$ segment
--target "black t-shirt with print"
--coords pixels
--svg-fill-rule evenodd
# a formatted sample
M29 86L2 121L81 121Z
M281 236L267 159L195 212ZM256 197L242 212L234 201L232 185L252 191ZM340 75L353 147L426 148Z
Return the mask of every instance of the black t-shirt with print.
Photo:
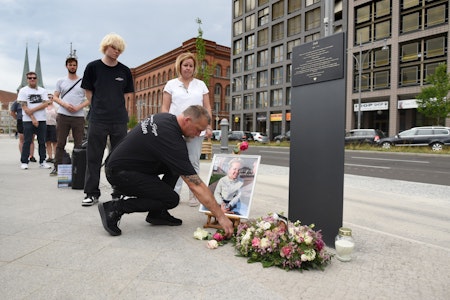
M118 144L107 160L107 167L113 169L130 170L150 174L154 174L158 175L170 172L177 175L194 175L196 172L189 160L186 143L182 135L181 129L174 115L167 113L160 113L151 116L143 121L130 131L120 144Z

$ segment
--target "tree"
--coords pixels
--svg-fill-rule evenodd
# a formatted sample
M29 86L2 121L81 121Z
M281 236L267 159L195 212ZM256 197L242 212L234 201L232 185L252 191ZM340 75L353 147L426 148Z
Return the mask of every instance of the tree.
M198 73L198 78L204 81L207 87L208 85L209 87L209 80L211 76L214 65L210 66L206 64L203 63L206 55L206 51L205 42L203 39L203 32L200 25L202 24L202 22L200 18L196 18L196 22L199 26L198 31L198 35L196 39L196 43L197 59L199 65L197 75Z
M416 97L418 104L418 111L428 117L435 119L437 125L444 125L445 119L450 113L450 99L447 97L450 90L450 75L446 73L447 67L446 63L442 63L437 66L434 73L427 76L425 81L432 85L430 86L424 87Z

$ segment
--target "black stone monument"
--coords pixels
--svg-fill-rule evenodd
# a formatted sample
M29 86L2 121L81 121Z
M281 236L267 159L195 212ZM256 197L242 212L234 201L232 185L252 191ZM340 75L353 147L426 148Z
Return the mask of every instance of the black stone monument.
M345 33L340 33L293 48L292 71L291 136L289 190L289 219L301 221L303 225L315 224L315 230L322 230L323 238L328 247L334 247L334 239L342 225L343 207L344 157L345 115Z

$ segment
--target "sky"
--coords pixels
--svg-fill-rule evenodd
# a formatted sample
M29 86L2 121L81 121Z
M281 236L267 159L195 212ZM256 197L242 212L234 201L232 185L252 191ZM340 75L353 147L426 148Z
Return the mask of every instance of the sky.
M118 60L132 69L181 46L184 41L197 37L199 26L196 21L198 17L202 23L203 38L230 47L231 41L231 11L232 1L228 0L81 0L74 1L64 0L0 0L0 90L15 92L21 82L27 44L30 71L35 71L38 45L40 49L40 56L44 87L53 94L57 80L67 75L65 60L69 54L71 43L78 57L78 75L82 77L86 64L103 56L99 49L100 42L106 34L113 32L123 37L127 47Z

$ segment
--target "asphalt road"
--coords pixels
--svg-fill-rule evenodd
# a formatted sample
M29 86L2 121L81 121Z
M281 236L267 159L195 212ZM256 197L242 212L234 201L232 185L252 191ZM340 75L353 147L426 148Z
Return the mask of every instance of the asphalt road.
M345 173L347 174L408 181L450 186L450 157L446 155L432 154L415 154L403 153L381 152L357 151L347 150L345 153ZM290 161L289 152L289 148L283 147L260 147L249 147L244 154L253 155L261 155L261 163L264 164L289 167ZM214 145L213 149L214 153L220 153L220 149L219 145Z

